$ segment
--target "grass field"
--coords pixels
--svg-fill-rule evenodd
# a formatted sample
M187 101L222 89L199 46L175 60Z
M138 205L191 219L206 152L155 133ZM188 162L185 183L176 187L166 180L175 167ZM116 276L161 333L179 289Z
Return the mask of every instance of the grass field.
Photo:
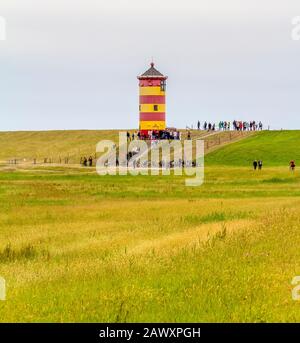
M0 275L7 281L7 301L0 301L0 322L75 322L212 322L275 322L300 320L300 304L291 298L291 279L300 273L300 217L300 173L291 174L283 158L277 159L277 165L268 165L267 152L264 158L268 166L261 171L252 171L250 162L256 153L248 145L254 146L254 136L211 153L206 157L205 182L200 188L185 187L184 176L98 176L93 169L40 166L23 169L3 167L0 172ZM245 151L248 151L244 165L231 162L232 155L240 162ZM270 136L273 143L269 150L275 150L278 141ZM256 139L258 146L266 132ZM223 153L224 164L219 163Z
M35 157L39 162L46 158L51 159L57 163L59 159L69 158L70 162L75 163L79 163L81 156L94 156L96 144L101 140L109 139L110 140L117 141L118 137L118 130L80 130L66 131L62 130L60 131L42 131L6 132L0 132L0 145L1 149L0 154L0 160L4 161L15 158L22 160L24 159L32 161Z
M289 161L293 160L300 161L300 131L263 131L235 144L229 145L210 154L207 158L207 163L215 165L234 165L238 166L245 165L245 163L251 164L254 159L261 159L269 166L276 166L289 165Z

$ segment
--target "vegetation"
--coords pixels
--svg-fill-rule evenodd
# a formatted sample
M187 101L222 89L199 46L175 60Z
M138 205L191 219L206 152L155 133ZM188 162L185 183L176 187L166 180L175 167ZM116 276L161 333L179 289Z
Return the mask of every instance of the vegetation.
M48 131L0 132L0 161L7 163L7 161L17 160L18 164L23 164L32 165L34 160L39 164L44 162L44 159L54 164L65 164L65 159L67 159L69 164L79 164L81 157L95 157L95 152L97 143L102 140L110 140L114 142L118 145L119 139L119 130L82 130L62 131ZM212 132L200 131L193 130L191 134L192 139L200 138L205 140L206 144L206 150L212 150L231 140L237 140L248 136L249 134L242 135L238 133L223 132L216 134ZM187 134L187 130L182 130L182 137L186 138ZM135 132L134 130L128 130L131 134Z
M56 163L58 163L60 157L63 161L68 156L70 163L79 163L81 157L85 155L87 156L91 155L94 156L96 144L101 140L107 139L117 141L118 139L118 131L114 130L72 130L66 131L63 130L59 131L42 131L4 132L0 132L0 144L1 148L0 153L0 160L6 161L10 159L17 159L21 161L28 160L32 163L33 159L37 159L40 163L45 158L51 159Z
M262 159L267 166L288 166L290 160L300 161L300 149L298 148L300 144L300 131L263 131L241 141L223 147L209 154L206 159L207 163L213 165L249 166L254 159Z
M86 321L91 322L158 321L171 322L219 321L242 322L299 321L300 305L291 299L291 279L300 273L299 189L300 179L298 173L291 174L286 167L274 167L255 172L248 168L206 166L205 185L194 188L184 186L184 177L172 176L98 176L93 169L52 167L41 167L13 170L4 168L0 173L0 274L7 281L7 300L0 302L0 321L61 322Z

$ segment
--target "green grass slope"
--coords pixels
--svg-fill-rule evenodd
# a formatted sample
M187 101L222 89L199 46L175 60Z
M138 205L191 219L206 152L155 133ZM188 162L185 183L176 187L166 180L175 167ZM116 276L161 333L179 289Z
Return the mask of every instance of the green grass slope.
M251 165L254 159L263 159L264 165L273 166L288 166L290 160L295 160L297 166L297 161L300 162L300 131L263 131L243 140L230 144L210 153L206 156L205 161L208 165L221 165L244 166Z

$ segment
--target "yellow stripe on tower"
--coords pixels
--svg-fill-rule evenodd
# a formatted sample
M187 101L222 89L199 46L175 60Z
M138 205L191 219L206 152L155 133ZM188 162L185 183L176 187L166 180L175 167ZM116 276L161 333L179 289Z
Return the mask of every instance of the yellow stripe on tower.
M141 121L140 124L140 130L165 130L166 126L165 121Z
M163 91L161 91L161 87L155 87L151 86L153 87L140 87L140 94L141 96L146 95L165 95L165 92Z
M140 112L155 112L160 113L160 112L164 113L165 111L165 104L157 104L156 107L157 105L157 110L154 109L154 104L141 104L140 107Z

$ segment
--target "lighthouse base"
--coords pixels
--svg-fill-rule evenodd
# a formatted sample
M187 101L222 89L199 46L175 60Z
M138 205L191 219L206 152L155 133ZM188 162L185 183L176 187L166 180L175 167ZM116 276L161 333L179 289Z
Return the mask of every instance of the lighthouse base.
M178 129L167 129L163 130L140 130L139 133L139 138L143 140L164 140L164 139L168 140L177 139L179 140L181 135L179 131L176 130Z

